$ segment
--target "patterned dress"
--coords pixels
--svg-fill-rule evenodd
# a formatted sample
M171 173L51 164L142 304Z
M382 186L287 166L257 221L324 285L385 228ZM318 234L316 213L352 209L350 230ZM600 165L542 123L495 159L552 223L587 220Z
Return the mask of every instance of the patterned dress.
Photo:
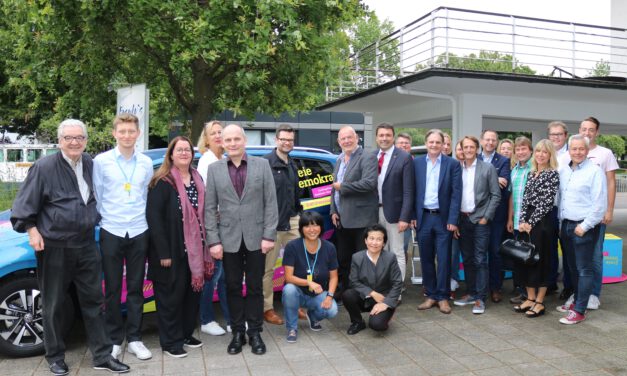
M550 284L551 264L550 251L553 245L555 233L554 222L551 215L559 185L559 173L555 170L544 170L539 173L532 171L528 177L524 192L520 216L520 223L528 223L532 228L530 236L531 241L539 252L540 260L537 264L528 266L521 265L520 270L521 281L524 287L546 287ZM525 241L526 235L522 234L518 236Z

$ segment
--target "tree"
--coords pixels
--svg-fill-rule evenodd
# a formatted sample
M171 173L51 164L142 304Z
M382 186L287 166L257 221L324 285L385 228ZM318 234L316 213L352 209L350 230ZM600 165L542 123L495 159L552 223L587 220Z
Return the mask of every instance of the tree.
M374 12L369 12L365 17L358 20L355 23L350 29L350 49L355 59L355 65L353 68L359 71L375 71L378 59L378 69L386 75L393 76L400 74L400 63L399 42L396 38L385 38L394 31L394 24L386 18L382 23Z
M228 109L250 116L256 111L275 113L313 108L323 95L325 84L337 77L345 62L341 47L347 48L343 29L363 13L363 9L358 0L288 0L284 1L264 0L172 0L168 1L120 0L90 2L42 0L38 1L4 0L1 10L7 26L2 45L12 51L6 54L8 75L17 78L12 84L12 91L33 97L32 107L43 110L49 104L37 101L43 94L52 93L54 113L71 114L85 118L103 117L103 108L113 108L114 98L107 90L111 83L133 83L146 82L152 94L160 93L155 106L170 116L180 112L191 117L191 136L195 139L210 115ZM27 99L18 102L25 108Z
M626 150L626 146L625 141L621 136L615 135L602 135L604 134L598 136L597 143L602 146L606 147L610 149L614 155L620 158L625 154Z
M496 51L489 51L481 50L478 55L472 53L465 56L458 56L453 53L445 53L438 55L433 66L455 69L459 69L479 71L513 73L535 75L536 71L525 65L520 65L516 59L511 54L502 54ZM428 68L424 65L418 64L415 69L418 71Z
M611 70L610 63L602 59L596 63L592 70L588 71L588 77L606 77L610 75Z

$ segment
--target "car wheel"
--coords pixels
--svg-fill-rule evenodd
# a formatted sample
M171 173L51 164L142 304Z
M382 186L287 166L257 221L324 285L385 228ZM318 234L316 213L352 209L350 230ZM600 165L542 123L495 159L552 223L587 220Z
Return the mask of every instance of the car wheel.
M0 290L0 352L10 356L16 356L20 357L38 355L44 353L43 336L43 326L41 302L41 297L36 278L29 276L3 281Z

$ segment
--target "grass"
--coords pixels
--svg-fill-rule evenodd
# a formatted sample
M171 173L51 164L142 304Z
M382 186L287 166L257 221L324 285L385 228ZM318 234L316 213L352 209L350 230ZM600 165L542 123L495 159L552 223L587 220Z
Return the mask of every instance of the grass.
M19 188L19 183L10 183L0 182L0 212L11 208L14 200Z

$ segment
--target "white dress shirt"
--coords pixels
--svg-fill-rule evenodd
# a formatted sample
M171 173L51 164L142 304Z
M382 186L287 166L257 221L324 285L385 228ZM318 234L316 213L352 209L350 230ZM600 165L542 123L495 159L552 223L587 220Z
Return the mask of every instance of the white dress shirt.
M462 177L463 185L461 207L461 212L468 213L474 212L475 208L475 194L474 189L475 175L477 163L476 157L471 166L467 167L465 163L463 164L462 173Z
M381 205L382 201L382 188L385 178L386 174L391 158L391 156L394 150L394 145L386 151L380 149L377 155L377 161L380 157L382 152L386 153L385 154L380 174L378 176L378 184L379 202Z

